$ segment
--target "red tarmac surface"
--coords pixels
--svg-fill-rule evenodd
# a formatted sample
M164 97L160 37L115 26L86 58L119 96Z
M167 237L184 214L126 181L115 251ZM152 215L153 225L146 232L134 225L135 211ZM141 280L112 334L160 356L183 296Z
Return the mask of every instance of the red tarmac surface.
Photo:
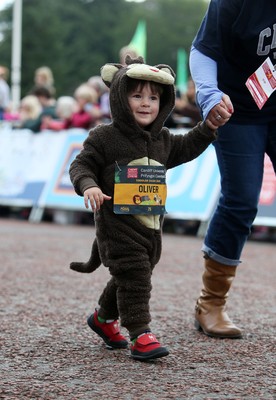
M100 338L90 330L86 323L86 317L93 310L108 277L108 271L102 266L92 274L82 275L70 270L69 262L87 260L95 232L93 227L41 223L33 224L23 221L0 219L1 276L0 285L1 344L0 363L0 399L19 400L46 399L65 400L93 400L102 399L135 400L192 399L196 400L223 399L276 400L275 321L276 248L274 243L248 242L244 251L242 264L239 269L231 291L228 303L229 314L244 331L244 338L239 340L209 338L194 329L193 322L194 305L200 290L202 269L201 238L181 235L164 234L162 259L154 270L151 304L153 332L170 351L170 356L151 362L143 363L130 359L128 350L111 351L106 349Z

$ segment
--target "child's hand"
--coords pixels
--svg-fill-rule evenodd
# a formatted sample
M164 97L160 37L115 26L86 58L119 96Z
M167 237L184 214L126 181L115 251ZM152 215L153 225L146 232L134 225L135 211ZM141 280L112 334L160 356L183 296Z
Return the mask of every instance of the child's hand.
M112 197L104 194L103 193L99 187L91 187L93 188L89 188L84 191L84 200L85 206L88 210L89 206L89 202L93 212L98 211L105 200L111 200Z
M52 117L50 116L43 116L40 130L48 129L52 120Z

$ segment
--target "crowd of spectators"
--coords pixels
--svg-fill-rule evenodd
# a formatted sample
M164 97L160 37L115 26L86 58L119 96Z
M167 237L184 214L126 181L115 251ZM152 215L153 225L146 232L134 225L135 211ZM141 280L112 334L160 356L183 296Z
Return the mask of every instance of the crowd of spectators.
M65 130L72 128L78 128L88 130L101 123L108 123L111 118L109 104L109 91L103 82L100 76L92 76L88 78L86 82L81 83L75 90L72 96L64 96L56 97L56 90L54 84L54 77L50 68L46 66L38 67L34 74L34 85L26 95L21 100L17 110L12 110L10 96L10 89L7 82L8 76L8 69L0 66L0 119L8 121L13 129L28 129L36 133L46 130L58 131ZM195 101L195 88L192 80L189 80L186 93L181 93L176 89L177 94L176 99L175 110L168 119L166 124L169 128L186 127L193 127L201 118L200 113ZM123 64L126 52L129 53L129 48L122 48L120 52L120 60Z
M64 95L56 98L56 92L53 73L48 66L38 67L34 73L34 85L30 90L21 100L18 109L14 111L11 105L11 91L8 83L9 71L7 67L0 65L0 121L6 121L14 129L28 129L37 134L45 130L60 131L75 128L88 130L101 123L108 123L111 119L109 104L109 91L100 76L92 76L76 88L72 96ZM186 91L182 92L176 87L176 98L174 110L166 122L166 126L171 129L194 127L202 118L196 102L196 94L194 81L190 78L188 79ZM170 221L167 224L167 230L180 231L184 233L190 233L198 230L199 221L190 221L188 225L186 221L173 221L173 228ZM272 237L275 242L275 228L271 229L267 227L255 227L252 233L252 238L267 240ZM121 49L119 55L121 64L123 64L126 54L136 57L134 51L127 46ZM0 207L0 217L6 209L10 207Z
M100 123L110 121L110 115L108 97L108 88L102 83L99 87L100 76L96 76L90 77L87 81L80 84L75 90L72 96L64 96L56 97L54 83L53 73L49 67L43 66L36 70L34 76L34 85L30 90L20 101L18 109L12 110L10 98L10 89L6 80L3 79L7 93L5 103L0 103L1 119L10 122L12 129L28 129L36 133L46 130L60 131L72 128L78 128L88 130Z

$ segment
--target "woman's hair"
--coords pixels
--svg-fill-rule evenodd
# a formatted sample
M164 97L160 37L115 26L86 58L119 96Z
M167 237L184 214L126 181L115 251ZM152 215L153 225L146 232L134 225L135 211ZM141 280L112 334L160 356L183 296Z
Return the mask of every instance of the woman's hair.
M127 92L128 94L133 92L137 90L142 90L146 85L150 85L150 87L153 93L155 94L159 94L160 98L164 90L161 84L151 81L142 80L130 78L128 78L127 81Z
M51 86L54 84L54 80L52 71L49 67L45 66L41 66L43 67L40 67L35 70L35 82L38 84L44 84L47 86ZM38 83L37 80L38 75L41 79L42 78Z
M62 96L57 99L56 108L56 112L59 118L66 119L70 117L72 117L71 116L75 110L76 105L76 101L73 97L69 96Z
M75 90L74 95L75 99L80 98L85 99L86 101L93 104L97 103L98 99L98 94L96 90L91 87L87 84L82 84Z
M54 86L54 79L52 71L49 67L45 66L43 66L36 69L34 77L35 87L45 87L50 91L51 97L54 97L56 93L56 90Z
M127 55L131 56L131 58L137 58L139 55L137 51L132 47L128 45L121 48L119 52L120 63L123 64L125 63L125 59Z
M21 116L24 120L29 119L34 119L38 118L38 117L42 111L42 107L37 97L33 95L27 95L21 100L20 105L20 110Z

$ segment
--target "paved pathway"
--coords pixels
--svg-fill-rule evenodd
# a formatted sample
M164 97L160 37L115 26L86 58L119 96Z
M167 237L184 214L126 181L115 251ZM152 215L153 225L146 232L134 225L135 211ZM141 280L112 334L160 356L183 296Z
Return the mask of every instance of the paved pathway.
M240 340L225 340L209 338L196 331L193 326L193 311L195 302L201 286L202 258L200 250L202 239L182 235L164 234L163 256L154 273L151 305L153 321L152 329L163 344L169 348L170 355L154 362L142 363L130 359L128 350L112 351L106 349L98 337L86 326L86 317L95 307L99 295L108 277L108 272L103 266L91 275L84 275L71 271L68 267L71 260L87 260L95 228L86 226L61 226L53 224L30 224L26 222L1 219L0 224L0 252L1 256L0 279L1 352L0 357L0 398L12 400L52 399L83 400L111 399L126 400L200 399L265 400L276 399L275 329L276 244L249 242L244 250L243 261L230 294L228 310L236 323L244 329L244 338Z

